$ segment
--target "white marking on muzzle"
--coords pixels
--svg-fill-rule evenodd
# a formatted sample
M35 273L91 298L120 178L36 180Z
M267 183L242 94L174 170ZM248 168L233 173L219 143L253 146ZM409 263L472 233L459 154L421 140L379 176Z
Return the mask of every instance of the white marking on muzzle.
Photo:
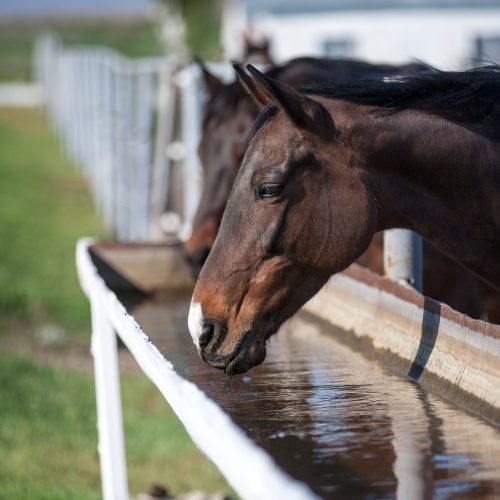
M199 350L199 339L201 335L202 331L203 321L203 315L201 305L192 301L190 307L188 318L188 327L194 343Z

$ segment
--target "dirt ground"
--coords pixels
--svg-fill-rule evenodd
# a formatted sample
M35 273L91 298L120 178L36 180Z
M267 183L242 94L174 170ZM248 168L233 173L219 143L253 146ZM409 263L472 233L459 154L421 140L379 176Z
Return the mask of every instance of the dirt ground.
M72 369L88 373L93 372L93 363L90 348L90 334L89 332L88 343L81 341L66 345L61 342L54 342L50 343L42 340L37 336L18 335L14 332L12 333L0 336L0 351L13 353L22 356L28 357L40 364ZM118 351L120 371L123 373L140 373L141 371L137 363L125 346L119 345Z

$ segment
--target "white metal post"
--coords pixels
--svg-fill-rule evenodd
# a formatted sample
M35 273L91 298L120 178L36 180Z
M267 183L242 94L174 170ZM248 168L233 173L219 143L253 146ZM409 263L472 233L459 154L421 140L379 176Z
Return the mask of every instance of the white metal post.
M133 92L134 78L132 73L128 70L129 66L124 59L121 65L121 95L122 99L120 105L121 127L121 137L122 161L120 168L120 176L123 189L120 210L122 213L122 227L119 235L121 239L132 240L132 221L131 214L133 209L132 190L132 169L134 160L133 155L133 145L130 140L133 133Z
M94 292L91 296L92 334L92 340L91 349L94 360L94 367L96 386L97 422L99 443L98 448L99 453L103 496L104 500L128 500L128 489L122 414L116 336L98 296Z
M112 115L113 111L112 106L112 74L110 66L110 55L106 53L103 57L101 70L102 72L102 99L101 108L102 112L101 123L101 130L100 134L102 143L101 166L102 172L102 182L103 186L102 190L103 196L102 204L103 210L103 217L106 228L110 231L114 230L113 221L113 207L114 199L113 195L114 191L112 173L113 151L113 144Z
M169 185L170 163L167 157L166 150L167 146L173 141L174 133L175 102L176 92L175 87L172 83L172 74L174 66L174 60L165 61L158 78L157 89L157 106L156 135L154 141L154 154L150 186L149 215L149 236L153 239L160 239L163 235L160 228L160 218L166 207L167 202Z
M135 212L138 217L136 231L134 235L135 239L146 240L149 235L149 217L150 181L152 173L152 142L151 129L155 94L153 90L154 86L154 80L151 68L144 68L141 73L137 75L136 124L137 150L137 158L135 168L135 191L137 195L135 202Z
M183 169L183 216L184 222L190 225L193 219L201 196L202 184L202 171L197 151L201 135L202 92L199 68L196 66L189 66L179 73L177 79L177 83L180 89L181 109L181 122L182 138L185 148L185 155Z
M125 88L125 78L122 68L122 60L118 59L116 64L115 73L115 110L116 148L115 166L114 167L116 190L116 234L119 239L126 239L126 223L125 204L127 203L126 196L126 161L125 132L124 102L127 98L124 94Z
M406 283L411 285L418 290L422 292L422 240L420 236L412 231L404 229L393 229L384 231L384 271L386 276L396 281Z

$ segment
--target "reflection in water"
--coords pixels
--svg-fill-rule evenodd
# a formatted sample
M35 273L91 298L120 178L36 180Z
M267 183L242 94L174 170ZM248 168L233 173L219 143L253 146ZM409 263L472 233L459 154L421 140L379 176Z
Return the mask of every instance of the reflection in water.
M324 498L391 498L410 499L443 498L485 498L500 497L500 431L434 396L424 393L418 385L393 375L378 364L340 343L306 315L297 315L270 344L266 361L245 376L230 377L204 364L199 358L185 326L190 297L170 297L158 302L146 302L133 312L146 333L173 364L180 374L193 381L223 408L256 442L269 451L289 474L308 483L313 490Z

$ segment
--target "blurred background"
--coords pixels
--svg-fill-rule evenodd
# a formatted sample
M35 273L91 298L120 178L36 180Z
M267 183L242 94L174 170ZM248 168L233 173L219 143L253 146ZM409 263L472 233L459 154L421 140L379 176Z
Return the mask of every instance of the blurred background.
M499 2L495 0L323 0L302 1L298 0L283 1L274 0L236 0L227 3L223 11L222 44L229 57L235 57L241 50L241 38L236 35L246 26L251 25L270 39L272 55L279 61L304 54L363 59L375 62L403 63L411 59L418 59L442 69L463 69L472 66L475 60L498 60L500 56Z
M155 57L162 59L166 51L166 41L162 35L166 7L159 2L140 0L0 0L0 450L0 499L82 499L101 498L93 370L90 352L90 308L78 284L74 261L75 243L81 235L111 236L95 208L95 198L90 193L87 174L65 148L33 63L35 49L40 36L50 33L61 51L100 48L123 58L124 64ZM230 494L231 490L218 472L192 443L160 394L121 348L120 361L130 493L135 495L148 490L155 484L164 485L173 496L196 490ZM207 21L206 29L189 31L188 39L204 57L212 57L218 49L220 13L210 2L202 1L171 5L173 9L184 9L189 17L188 27ZM47 74L47 85L55 90L58 74Z
M486 61L500 61L500 0L0 0L0 450L0 498L101 498L100 487L92 364L89 352L89 306L78 285L74 262L74 245L80 236L150 239L165 231L188 232L202 179L196 155L203 96L198 69L191 65L194 54L208 61L241 60L249 41L256 47L265 47L273 61L279 63L300 55L364 59L374 62L402 63L417 59L443 69L465 69ZM130 491L135 495L157 483L165 486L177 496L195 489L233 494L223 478L193 445L163 399L138 370L133 360L121 349L120 358ZM228 66L215 66L221 75L231 78Z

